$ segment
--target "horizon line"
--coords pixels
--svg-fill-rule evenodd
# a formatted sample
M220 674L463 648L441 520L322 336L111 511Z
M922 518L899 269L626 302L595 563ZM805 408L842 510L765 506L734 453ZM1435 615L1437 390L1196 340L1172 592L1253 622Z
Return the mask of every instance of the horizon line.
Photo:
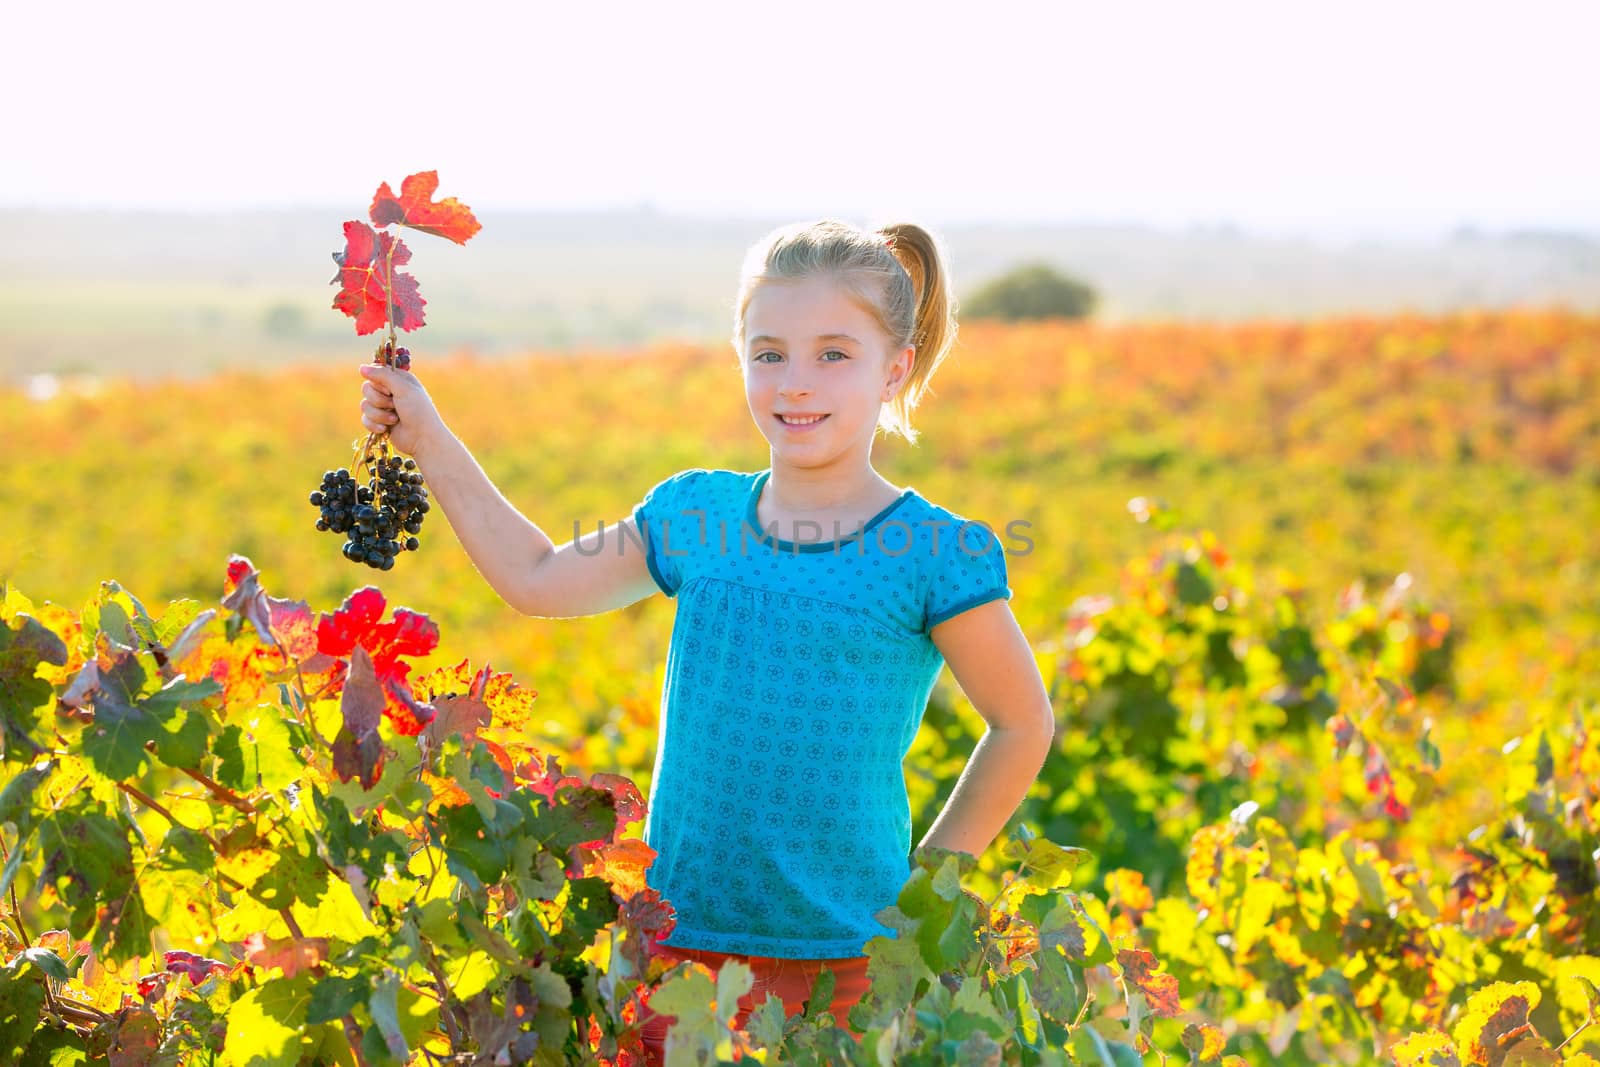
M1373 237L1580 237L1600 239L1600 221L1569 221L1529 220L1490 223L1471 219L1412 225L1373 221L1277 223L1251 222L1221 218L1168 221L1127 218L1037 216L1033 217L954 215L929 225L936 229L1022 229L1037 228L1118 231L1136 230L1170 233L1198 233L1281 238L1342 235ZM881 212L861 212L843 208L821 215L811 211L711 212L664 208L648 200L630 203L536 207L521 205L477 204L472 210L509 216L583 217L648 216L664 219L734 224L778 224L799 217L867 217ZM104 214L209 217L220 215L342 213L352 211L348 206L307 201L293 204L255 202L243 204L174 206L169 204L36 202L0 202L0 211L87 215Z

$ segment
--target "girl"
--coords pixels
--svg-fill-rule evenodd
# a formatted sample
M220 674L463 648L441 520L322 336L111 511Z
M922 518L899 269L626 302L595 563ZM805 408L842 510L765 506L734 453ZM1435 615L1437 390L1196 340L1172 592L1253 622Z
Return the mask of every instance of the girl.
M745 961L757 976L736 1021L770 994L797 1012L823 965L838 979L831 1011L842 1022L867 989L865 942L895 933L874 917L895 900L911 870L910 811L902 765L944 663L988 726L923 844L980 855L1001 831L1033 783L1052 744L1055 720L1033 654L1012 613L1004 552L990 530L883 478L870 464L871 448L880 429L916 441L909 419L957 332L945 270L934 238L917 225L897 224L872 232L828 220L779 228L752 247L743 267L731 336L751 416L769 446L770 466L757 473L694 467L655 484L606 542L605 527L559 546L504 499L441 417L413 373L363 364L362 423L413 456L473 563L508 604L538 618L586 616L624 607L658 590L679 600L667 659L658 744L643 838L658 852L647 879L676 909L677 926L656 951L670 962L698 959L715 971L730 958ZM670 1018L647 1013L643 1038L657 1060Z

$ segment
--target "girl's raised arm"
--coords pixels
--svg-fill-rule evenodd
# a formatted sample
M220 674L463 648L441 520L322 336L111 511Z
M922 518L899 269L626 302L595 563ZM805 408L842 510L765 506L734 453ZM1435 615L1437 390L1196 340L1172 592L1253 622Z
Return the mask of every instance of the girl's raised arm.
M478 571L507 604L528 616L566 618L603 613L642 600L657 589L632 517L559 546L502 495L461 441L448 429L415 374L375 364L363 364L362 422L372 432L387 430L395 447L413 456L430 489L433 502L440 508Z

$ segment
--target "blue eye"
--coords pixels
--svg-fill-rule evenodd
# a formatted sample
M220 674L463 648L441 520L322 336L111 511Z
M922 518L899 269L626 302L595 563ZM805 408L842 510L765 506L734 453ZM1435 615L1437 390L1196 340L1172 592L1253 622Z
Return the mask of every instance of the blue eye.
M849 355L840 350L827 350L823 355L838 355L842 358L838 360L823 360L826 362L841 362L850 359ZM763 359L762 357L769 354L776 355L781 355L773 350L764 350L753 357L753 361L758 362L770 362Z

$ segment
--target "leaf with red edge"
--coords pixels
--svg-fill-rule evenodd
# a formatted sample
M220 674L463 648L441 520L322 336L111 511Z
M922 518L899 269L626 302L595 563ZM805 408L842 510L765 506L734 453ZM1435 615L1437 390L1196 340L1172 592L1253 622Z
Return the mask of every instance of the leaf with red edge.
M414 700L403 678L409 670L409 665L397 664L398 676L380 675L386 697L385 712L398 733L404 736L416 736L435 718L435 710L431 705Z
M259 572L249 557L238 554L234 554L229 557L226 572L224 586L224 596L232 595L249 576Z
M369 209L373 224L380 227L395 223L445 238L462 245L482 228L469 208L454 198L433 201L439 182L436 170L415 173L402 180L401 195L397 198L386 181L380 186Z
M387 233L377 233L359 220L345 222L346 247L343 253L334 253L341 270L335 280L343 286L332 302L333 307L356 319L357 335L367 335L388 324L392 313L394 327L403 330L414 330L425 324L423 309L427 303L420 295L416 278L397 269L410 261L410 251L402 241Z
M287 655L311 670L326 670L327 664L307 663L318 651L314 617L307 603L268 596L260 584L260 574L248 557L235 554L229 560L221 605L227 609L243 615L254 627L264 644L281 648Z
M617 828L612 840L618 842L625 827L643 818L646 810L644 798L633 781L621 775L602 772L592 775L589 784L594 787L604 789L611 793L615 800L617 817Z
M654 888L647 886L624 901L619 907L618 920L631 936L625 938L620 950L632 965L635 973L641 975L647 972L650 956L650 943L658 943L671 934L676 924L675 908Z
M430 701L447 695L465 693L471 684L473 673L468 660L464 659L453 666L441 666L413 680L413 691Z
M538 696L537 690L517 684L509 673L496 673L486 664L473 679L469 694L483 702L490 710L493 722L485 730L508 748L537 761L538 755L530 739L533 733L534 704Z
M622 900L628 900L647 888L646 872L657 856L657 852L643 841L636 839L626 839L603 846L597 853L585 874L604 878L611 886L614 893Z
M272 644L265 595L259 585L259 571L248 557L235 554L228 561L224 586L224 596L221 603L224 608L243 615L255 628L264 643Z
M527 768L523 772L528 781L526 788L553 801L558 790L569 787L579 787L585 784L580 777L567 775L563 772L558 757L552 754L546 754L544 767L541 771L537 765L537 761L531 761L531 774Z
M1504 982L1494 981L1472 993L1451 1034L1457 1049L1468 1067L1497 1067L1511 1059L1512 1049L1529 1037L1541 1044L1529 1018L1541 1001L1541 989L1531 981Z
M604 789L584 784L564 787L555 799L556 822L561 829L554 837L546 840L546 845L554 849L574 837L580 839L567 847L574 855L580 850L595 850L603 847L614 839L616 800L614 794ZM602 836L587 836L607 824L610 831Z
M316 616L307 602L269 597L267 599L269 624L272 635L288 656L304 665L317 655Z

